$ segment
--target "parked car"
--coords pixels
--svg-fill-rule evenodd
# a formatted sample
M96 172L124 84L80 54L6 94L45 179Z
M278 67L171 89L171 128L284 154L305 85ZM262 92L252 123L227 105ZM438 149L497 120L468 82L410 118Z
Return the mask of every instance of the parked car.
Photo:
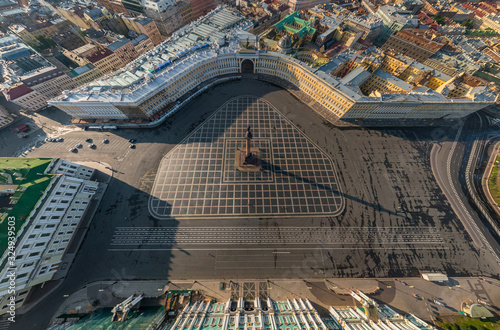
M134 143L136 142L136 139L129 139L128 141L133 144Z
M56 142L62 142L65 140L62 138L58 138L57 137Z
M76 148L71 148L69 151L74 153L78 151Z
M109 143L109 140L108 139L104 139L102 142L102 143L107 144Z
M92 143L93 141L91 138L87 138L85 141L89 143Z
M96 145L94 144L90 144L88 147L92 149L95 149L96 147Z
M131 144L129 147L129 148L134 149L136 148L136 145L135 144Z
M83 146L83 145L79 143L80 144L77 144L76 143L75 148L82 148Z

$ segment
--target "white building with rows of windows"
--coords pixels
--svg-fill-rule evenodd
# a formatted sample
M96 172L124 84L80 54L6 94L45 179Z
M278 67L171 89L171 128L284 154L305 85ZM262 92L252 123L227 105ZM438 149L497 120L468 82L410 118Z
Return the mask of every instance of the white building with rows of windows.
M94 172L91 168L59 159L52 159L42 174L49 178L50 182L32 209L27 211L28 215L17 233L17 239L15 253L15 267L10 263L8 251L4 251L1 261L2 267L0 273L0 315L9 311L13 305L17 308L23 305L31 287L50 280L57 271L63 256L78 226L98 188L98 183L90 180ZM15 286L15 294L14 299L8 289ZM11 277L14 268L15 278ZM14 303L8 304L12 299Z

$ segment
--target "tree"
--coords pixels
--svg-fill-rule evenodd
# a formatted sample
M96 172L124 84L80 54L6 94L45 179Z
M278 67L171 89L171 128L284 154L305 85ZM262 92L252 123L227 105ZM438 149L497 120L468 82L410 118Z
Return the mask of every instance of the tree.
M446 24L446 20L444 16L441 15L437 15L432 18L440 25L444 25Z
M463 26L470 30L472 30L474 26L474 22L473 21L469 19L469 20L464 21L460 23Z

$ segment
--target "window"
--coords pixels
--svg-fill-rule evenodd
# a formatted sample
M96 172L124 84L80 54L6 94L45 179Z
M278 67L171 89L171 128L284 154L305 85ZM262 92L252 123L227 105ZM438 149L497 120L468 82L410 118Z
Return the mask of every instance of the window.
M50 233L43 233L39 236L42 237L46 237L50 236Z

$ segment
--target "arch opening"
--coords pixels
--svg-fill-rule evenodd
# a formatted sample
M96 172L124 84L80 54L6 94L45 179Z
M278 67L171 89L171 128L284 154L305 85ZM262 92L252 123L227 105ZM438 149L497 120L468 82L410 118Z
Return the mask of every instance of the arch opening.
M246 59L242 61L241 66L241 73L254 73L254 65L253 61L249 59Z

